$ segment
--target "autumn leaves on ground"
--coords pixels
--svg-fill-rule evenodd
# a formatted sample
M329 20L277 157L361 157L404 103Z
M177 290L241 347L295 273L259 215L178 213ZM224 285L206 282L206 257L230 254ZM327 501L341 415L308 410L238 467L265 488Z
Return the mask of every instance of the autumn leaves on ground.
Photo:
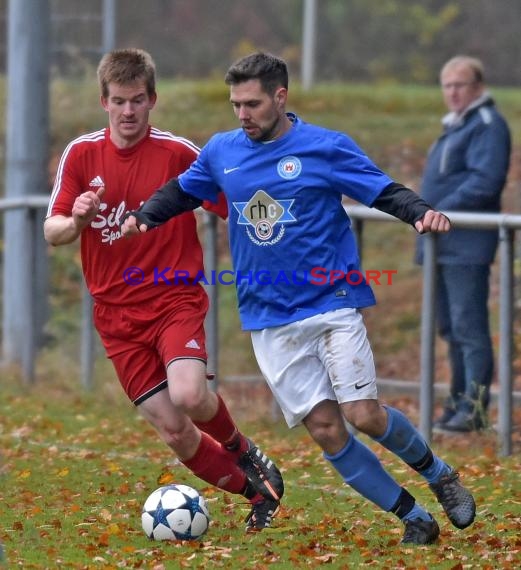
M278 462L285 476L287 493L273 528L259 534L245 536L243 520L250 508L242 499L202 485L167 450L110 381L94 394L81 394L71 385L40 384L29 390L22 388L13 376L4 380L0 411L0 445L1 523L0 532L5 568L145 568L150 569L211 568L357 568L361 566L396 568L519 568L521 560L521 486L518 454L507 458L497 458L494 433L468 438L436 438L434 448L458 468L477 498L478 515L474 526L461 532L450 526L427 486L409 468L393 459L387 452L367 441L402 484L407 486L439 520L442 531L438 545L408 549L400 545L402 526L392 515L381 513L342 484L301 428L291 431L271 415L271 401L264 386L252 384L249 410L243 406L243 395L234 388L222 387L245 431ZM141 529L140 514L144 500L157 486L173 482L186 483L200 490L207 499L212 518L210 529L199 541L163 543L148 540ZM395 403L414 416L417 403L403 399Z

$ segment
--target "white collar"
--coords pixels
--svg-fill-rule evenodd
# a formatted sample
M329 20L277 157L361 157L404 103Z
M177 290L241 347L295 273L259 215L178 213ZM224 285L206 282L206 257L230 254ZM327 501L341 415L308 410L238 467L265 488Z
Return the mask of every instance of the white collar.
M452 127L461 125L464 121L465 117L474 109L482 105L487 102L492 101L492 98L489 92L485 91L483 94L469 104L461 113L451 112L445 115L442 119L442 123L445 128Z

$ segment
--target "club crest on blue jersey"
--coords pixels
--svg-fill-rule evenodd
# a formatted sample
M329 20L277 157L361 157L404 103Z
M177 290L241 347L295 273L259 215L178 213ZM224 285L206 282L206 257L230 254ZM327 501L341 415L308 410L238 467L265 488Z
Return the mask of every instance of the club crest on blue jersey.
M280 177L287 179L291 179L295 178L300 175L302 170L302 166L301 162L297 157L293 156L287 156L280 160L277 166L277 171Z
M257 245L272 245L278 242L283 236L285 232L285 228L284 223L289 223L297 221L290 211L294 201L293 199L275 200L263 190L258 190L250 200L246 202L233 202L234 208L238 211L239 215L237 224L246 226L246 232L251 241ZM279 226L278 231L276 226Z

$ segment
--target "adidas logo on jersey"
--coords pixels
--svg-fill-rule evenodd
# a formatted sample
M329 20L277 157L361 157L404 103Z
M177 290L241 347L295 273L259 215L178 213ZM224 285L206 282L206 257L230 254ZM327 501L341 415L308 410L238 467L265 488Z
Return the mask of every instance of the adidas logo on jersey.
M200 349L200 347L196 340L194 339L191 340L185 344L185 347L188 348L196 349Z
M96 176L90 181L89 186L92 187L102 187L104 186L104 182L102 178L100 176Z

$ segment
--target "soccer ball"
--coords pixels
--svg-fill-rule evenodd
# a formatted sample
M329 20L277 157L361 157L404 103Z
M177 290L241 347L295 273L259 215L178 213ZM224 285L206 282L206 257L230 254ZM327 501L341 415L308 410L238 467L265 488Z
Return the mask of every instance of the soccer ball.
M142 526L145 533L149 538L156 540L195 540L204 534L208 528L210 518L205 499L194 489L184 484L171 484L157 489L149 495L143 506L142 515Z

